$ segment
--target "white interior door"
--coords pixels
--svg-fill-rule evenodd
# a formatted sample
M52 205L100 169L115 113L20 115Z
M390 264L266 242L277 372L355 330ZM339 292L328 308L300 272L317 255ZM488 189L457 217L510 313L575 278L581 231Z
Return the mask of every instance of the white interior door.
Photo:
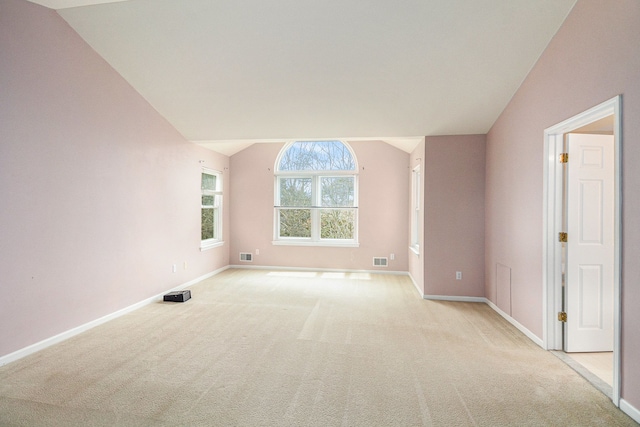
M607 135L577 134L569 134L567 139L569 158L567 169L567 261L565 290L566 294L565 307L567 318L565 329L565 352L590 352L613 351L614 341L613 313L614 279L614 145L613 136Z

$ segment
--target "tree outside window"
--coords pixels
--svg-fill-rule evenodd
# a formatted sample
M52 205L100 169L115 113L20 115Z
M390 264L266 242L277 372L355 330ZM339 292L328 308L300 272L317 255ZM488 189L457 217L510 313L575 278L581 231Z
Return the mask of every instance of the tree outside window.
M276 170L276 199L275 203L276 219L276 241L280 243L321 244L357 243L357 181L355 157L349 147L342 141L300 141L285 146L279 157Z
M205 248L213 246L222 240L221 212L222 200L222 173L213 170L203 169L201 176L201 248Z

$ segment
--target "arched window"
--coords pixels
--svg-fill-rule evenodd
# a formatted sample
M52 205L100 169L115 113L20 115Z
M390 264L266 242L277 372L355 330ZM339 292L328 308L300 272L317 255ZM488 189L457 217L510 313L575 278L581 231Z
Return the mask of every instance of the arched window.
M281 151L276 162L275 175L275 244L346 245L357 245L357 168L355 156L347 144L337 140L328 141L299 141L288 144Z

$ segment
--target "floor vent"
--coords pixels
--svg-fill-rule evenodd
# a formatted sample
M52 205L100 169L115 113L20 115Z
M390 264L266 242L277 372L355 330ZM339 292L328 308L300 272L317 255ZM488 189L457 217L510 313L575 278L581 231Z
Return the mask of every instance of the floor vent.
M240 253L240 261L248 262L252 262L252 253Z
M376 267L387 267L388 265L388 259L385 257L374 257L373 260L373 266Z

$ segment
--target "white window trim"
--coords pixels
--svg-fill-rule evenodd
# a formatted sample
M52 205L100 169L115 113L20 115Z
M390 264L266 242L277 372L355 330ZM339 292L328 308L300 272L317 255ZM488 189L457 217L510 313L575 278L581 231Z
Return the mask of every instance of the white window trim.
M410 225L411 229L411 243L410 248L416 255L420 255L420 212L421 214L420 205L421 179L421 165L417 165L412 171L411 200L411 221Z
M358 235L359 213L358 203L359 197L359 178L358 173L359 169L356 156L350 145L340 140L348 149L354 162L354 170L320 170L298 171L280 171L279 167L282 156L292 145L300 141L296 140L288 143L282 148L276 159L274 170L274 234L272 244L284 246L306 246L329 247L359 247ZM320 187L319 182L321 178L339 177L341 176L352 176L354 180L354 205L349 207L342 207L346 209L351 209L355 210L354 221L354 239L321 239L320 234L319 226L311 229L312 237L280 237L279 218L279 209L280 191L279 178L312 178L312 206L300 208L305 209L311 209L312 218L318 216L311 222L319 224L319 212L323 209L331 209L331 207L321 207L320 192L316 190Z
M216 240L210 239L206 241L201 241L200 250L200 251L204 251L218 247L223 246L225 242L223 241L225 240Z
M313 241L308 238L279 238L281 239L272 241L272 244L276 246L305 246L328 247L358 247L360 246L359 242L355 241L348 240L334 239L323 239L320 241Z
M202 167L200 173L200 177L204 174L212 175L216 176L216 190L212 191L206 191L206 195L210 195L219 196L218 214L218 221L214 226L216 230L215 235L220 236L217 238L213 238L204 240L200 240L200 250L203 251L222 246L225 242L222 238L223 228L223 172L213 169ZM205 190L201 189L200 196L205 195ZM204 207L201 203L200 211Z

